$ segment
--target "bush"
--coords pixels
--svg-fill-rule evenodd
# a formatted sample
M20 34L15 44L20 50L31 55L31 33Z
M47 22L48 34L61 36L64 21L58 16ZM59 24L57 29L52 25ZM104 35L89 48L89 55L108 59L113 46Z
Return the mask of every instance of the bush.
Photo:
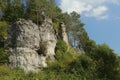
M75 76L82 80L95 80L92 78L95 78L95 66L96 66L94 62L91 58L86 55L82 54L84 55L82 55L76 60L75 60L71 63L70 63L68 68L67 69L67 73L70 74L74 74L74 76Z
M0 48L0 63L3 63L1 64L8 62L9 53L6 52L4 48Z
M17 69L12 69L7 66L3 65L1 65L0 68L0 80L29 80L31 79L27 79L27 74L25 74L25 73L22 69L16 68Z
M68 50L68 47L66 43L62 40L58 40L56 45L55 52L57 52L57 50L58 50L64 53Z
M62 40L58 40L57 44L56 45L55 51L56 55L55 54L56 61L52 63L52 70L60 71L64 71L68 65L70 63L77 58L78 55L74 53L74 49L72 49L72 48L68 50L68 47L66 43Z
M55 63L55 67L56 65L58 68L61 67L65 66L64 62L66 61L65 57L67 53L66 54L68 47L64 41L62 40L58 40L57 45L56 43L55 53L56 53L55 57L57 61L57 63ZM60 67L58 67L58 66L59 66Z
M57 22L55 23L54 21L53 26L54 29L57 33L59 30L59 22Z
M5 21L0 21L0 47L4 47L4 40L7 35L7 31L8 25Z
M7 36L7 32L8 24L4 21L0 21L0 37L5 38Z

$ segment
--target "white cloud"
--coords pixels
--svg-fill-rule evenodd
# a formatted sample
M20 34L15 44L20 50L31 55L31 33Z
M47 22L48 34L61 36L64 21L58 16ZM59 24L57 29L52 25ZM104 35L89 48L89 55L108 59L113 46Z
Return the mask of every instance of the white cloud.
M98 19L105 19L109 16L107 15L108 7L104 5L107 3L119 4L120 2L120 0L61 0L61 2L59 6L63 11L64 12L72 13L70 12L75 11L81 14L82 15L86 16L87 17L94 17Z
M107 16L106 13L108 9L106 6L99 6L96 8L91 9L91 11L85 13L85 16L88 17L95 17L100 19L104 19L108 18L108 14Z
M66 12L67 10L68 13L72 13L70 12L75 11L81 14L82 12L86 11L90 11L92 7L92 6L87 4L84 2L77 0L61 0L60 8L64 11L62 12Z

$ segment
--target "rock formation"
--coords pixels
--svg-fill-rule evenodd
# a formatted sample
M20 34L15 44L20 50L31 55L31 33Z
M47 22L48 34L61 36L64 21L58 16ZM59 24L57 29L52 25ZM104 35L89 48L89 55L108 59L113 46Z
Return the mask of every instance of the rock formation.
M56 37L54 33L54 30L52 26L52 20L48 18L49 19L45 19L41 26L38 26L31 21L29 19L29 21L22 19L16 22L9 27L8 33L8 37L6 41L7 46L9 47L9 52L10 50L11 54L9 58L10 62L10 66L13 68L19 67L25 70L26 72L31 71L36 72L40 70L40 68L42 68L47 67L46 60L47 57L50 57L53 61L55 55L54 50L57 42Z
M49 18L45 18L45 19L40 28L39 35L40 33L40 43L42 44L40 44L43 49L43 45L45 49L45 55L50 57L50 59L54 60L55 51L54 53L55 50L54 50L57 42L57 38L56 38L54 30L52 24L52 20Z
M69 47L68 36L66 30L66 26L63 21L62 23L61 21L61 35L63 40L63 42L64 40Z

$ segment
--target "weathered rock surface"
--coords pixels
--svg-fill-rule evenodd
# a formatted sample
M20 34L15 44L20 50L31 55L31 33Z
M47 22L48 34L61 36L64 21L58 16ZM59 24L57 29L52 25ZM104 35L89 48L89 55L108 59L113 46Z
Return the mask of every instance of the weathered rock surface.
M40 39L39 34L39 27L33 23L32 22L32 21L31 21L22 20L18 21L11 25L8 30L8 40L7 38L8 44L11 48L12 47L16 48L17 47L25 47L33 49L35 49L39 48L39 43Z
M53 61L54 59L55 51L54 53L55 49L54 51L57 41L57 37L56 39L55 33L53 27L51 27L52 25L52 20L48 18L47 17L41 26L40 29L40 34L39 32L40 36L41 41L40 39L41 42L39 43L43 43L42 44L45 48L46 52L45 50L45 55L49 56Z
M63 21L62 23L61 21L61 26L62 34L61 32L62 36L61 34L63 40L63 42L64 40L69 47L68 36L66 30L66 26Z
M40 56L36 51L29 48L20 47L16 47L18 48L11 49L11 53L12 53L10 57L9 58L10 62L10 66L13 68L19 67L25 70L26 72L31 71L35 72L39 71L41 67L47 67L47 63L46 65L45 60L46 58L43 56L42 55Z
M15 68L18 67L23 68L26 72L31 71L37 72L41 68L47 67L46 60L47 57L51 57L49 58L54 59L54 54L55 56L54 50L57 42L56 37L54 33L54 30L52 26L52 20L50 19L45 19L45 20L41 26L38 26L31 21L27 21L27 20L22 19L16 22L12 25L9 28L8 33L8 37L6 41L6 43L10 49L11 54L9 58L11 67Z

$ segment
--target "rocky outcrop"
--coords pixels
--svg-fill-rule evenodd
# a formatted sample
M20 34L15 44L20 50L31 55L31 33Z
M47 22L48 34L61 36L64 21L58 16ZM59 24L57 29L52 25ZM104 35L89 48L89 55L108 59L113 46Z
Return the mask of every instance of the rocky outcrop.
M62 23L61 21L61 35L64 42L66 42L66 43L69 47L68 36L66 30L66 26L63 21Z
M54 53L55 49L54 51L57 41L57 38L56 38L54 30L52 26L52 20L50 18L46 18L42 24L40 28L39 35L40 33L40 37L41 41L40 39L41 47L43 48L44 45L45 51L45 55L50 57L50 59L54 60L55 51ZM43 49L42 49L42 50L43 50Z
M11 52L10 58L9 56L10 66L13 68L19 67L24 69L26 72L31 71L36 72L40 70L40 68L42 68L47 67L46 60L47 57L50 57L53 61L55 55L54 50L57 42L56 37L54 33L54 30L52 26L52 20L48 18L47 20L46 18L41 26L38 26L31 21L29 19L29 21L22 19L16 22L9 27L8 33L8 37L6 41L7 46L11 49L8 50Z

